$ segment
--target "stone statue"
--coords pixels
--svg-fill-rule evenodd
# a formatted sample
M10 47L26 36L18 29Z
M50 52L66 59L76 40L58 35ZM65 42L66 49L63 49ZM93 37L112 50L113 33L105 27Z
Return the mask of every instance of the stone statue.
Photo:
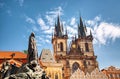
M9 76L4 79L49 79L46 75L44 71L40 66L38 56L38 54L36 46L35 37L34 33L31 33L30 37L29 38L28 53L27 58L28 62L27 63L22 65L19 69L17 73Z
M38 54L36 46L35 36L33 32L32 32L29 38L28 53L27 57L28 63L29 63L34 60L36 60L38 63Z
M2 79L10 75L10 68L11 70L10 65L8 62L4 62L2 65L1 73L1 77Z

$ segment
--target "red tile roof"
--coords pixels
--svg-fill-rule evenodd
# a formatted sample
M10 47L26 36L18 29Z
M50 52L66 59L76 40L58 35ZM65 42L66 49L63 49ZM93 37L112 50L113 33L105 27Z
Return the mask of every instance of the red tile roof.
M15 63L17 67L20 67L23 63L19 61L12 59L8 60L7 60L1 63L0 66L0 70L1 68L3 63L7 62L6 61L10 63L10 64L14 64Z
M24 52L12 51L0 51L0 59L8 59L12 58L13 55L13 58L18 59L23 59L27 58L27 54L23 53Z

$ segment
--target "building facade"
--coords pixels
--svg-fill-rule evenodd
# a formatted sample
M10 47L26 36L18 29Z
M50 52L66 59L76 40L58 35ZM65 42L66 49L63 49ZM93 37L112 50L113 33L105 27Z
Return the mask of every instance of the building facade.
M40 60L42 68L44 69L47 75L50 79L63 79L62 76L62 70L63 64L62 63L58 63L55 61L53 56L50 50L48 49L43 49L40 56Z
M109 78L107 79L120 79L120 69L116 68L112 66L109 67L105 69L100 70Z
M26 61L27 56L28 55L22 52L14 51L0 51L0 69L1 71L2 64L6 62L9 62L11 64L16 64L17 67L19 67L23 64L26 63L27 59Z
M85 25L84 25L81 16L80 19L80 23L78 25L78 37L74 36L74 40L73 38L69 47L67 43L68 37L67 30L65 34L64 33L63 28L64 30L62 23L60 22L60 18L58 17L57 21L57 25L56 23L55 26L54 35L52 37L52 41L54 53L55 61L57 61L57 63L63 63L63 79L69 79L72 73L74 73L78 68L85 72L86 73L90 73L96 68L98 68L98 62L96 60L97 56L94 55L94 51L92 41L93 41L93 37L91 32L90 31L90 35L87 36L86 34L86 30L87 30Z
M94 69L98 68L98 62L96 60L97 56L94 55L94 51L92 41L93 43L93 37L91 32L90 30L90 35L86 35L86 31L87 31L86 27L83 22L81 16L80 19L80 23L78 25L78 35L74 37L71 41L70 45L67 44L68 40L68 37L67 30L64 32L63 24L60 21L60 19L58 15L57 22L55 23L55 27L54 32L52 36L53 53L53 58L55 63L58 64L62 64L61 67L62 74L62 79L66 79L70 79L70 76L78 69L79 69L85 73L85 74L87 73L91 73ZM44 56L42 55L41 59L40 59L43 63L44 66L44 63L42 59L43 58L44 60ZM49 65L45 65L45 66L49 68ZM53 78L56 79L61 79L61 78ZM53 64L54 68L56 67ZM40 53L42 54L44 53ZM61 73L60 74L61 76Z
M70 78L71 79L108 79L108 77L100 71L99 70L97 67L96 69L95 69L90 73L86 73L86 74L82 71L79 69L76 70L75 73L72 74Z

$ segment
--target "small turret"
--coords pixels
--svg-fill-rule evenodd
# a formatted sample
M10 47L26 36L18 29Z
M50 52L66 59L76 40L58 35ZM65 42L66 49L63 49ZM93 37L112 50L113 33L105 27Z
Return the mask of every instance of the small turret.
M78 38L82 37L86 37L86 33L84 32L86 31L85 28L87 27L84 27L83 22L81 16L80 18L80 24L78 24Z
M91 29L90 31L90 35L93 41L93 37Z
M54 35L58 37L62 37L63 35L63 24L60 23L60 19L58 15L57 21L57 25L55 21L55 24Z

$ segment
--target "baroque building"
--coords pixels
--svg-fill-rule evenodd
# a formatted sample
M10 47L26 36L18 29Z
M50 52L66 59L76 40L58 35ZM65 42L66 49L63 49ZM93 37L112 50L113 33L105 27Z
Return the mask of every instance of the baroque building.
M109 78L107 79L120 79L120 69L117 68L113 66L111 66L105 69L100 70Z

